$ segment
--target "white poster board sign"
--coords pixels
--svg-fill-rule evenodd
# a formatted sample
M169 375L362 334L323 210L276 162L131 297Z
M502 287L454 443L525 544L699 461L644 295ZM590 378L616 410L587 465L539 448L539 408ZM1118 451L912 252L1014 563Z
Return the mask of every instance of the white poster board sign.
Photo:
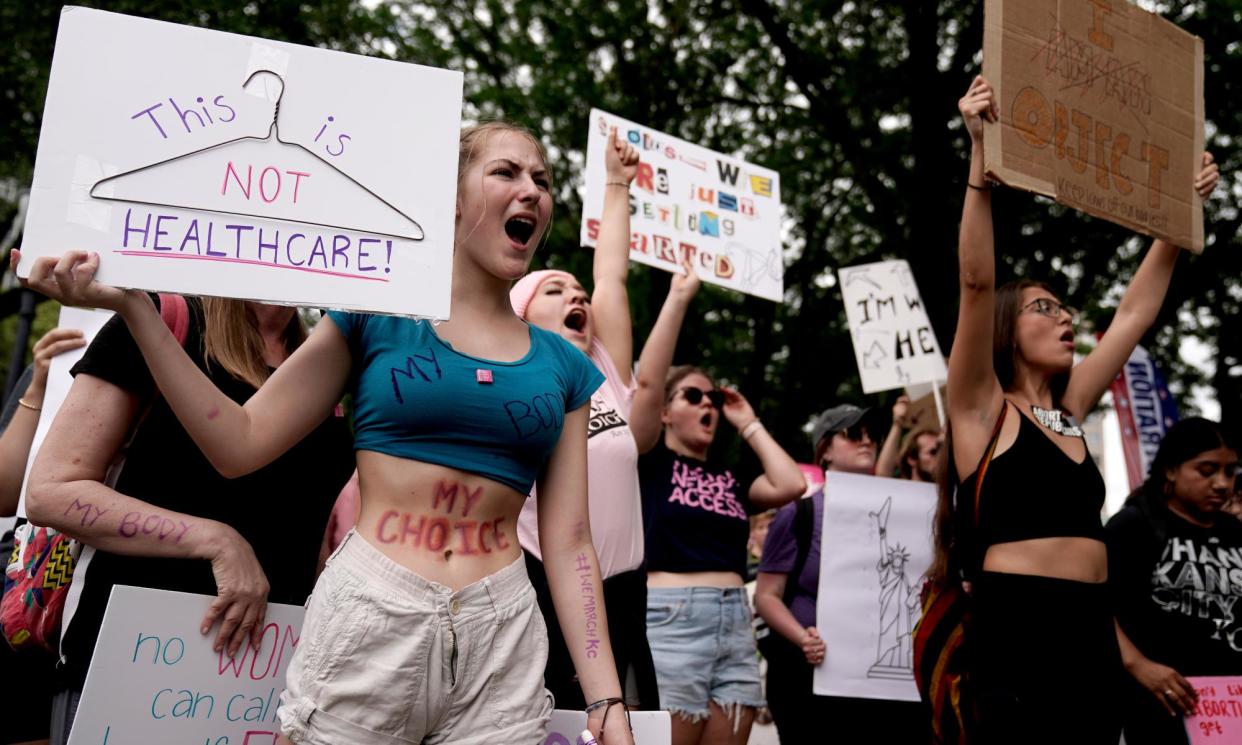
M44 398L36 430L30 448L16 514L25 517L24 506L31 468L38 452L56 415L65 399L73 380L70 370L81 358L97 333L112 316L111 312L89 309L62 307L58 322L58 328L81 330L88 345L56 356L50 363Z
M462 77L459 73L68 6L62 12L39 143L23 246L26 258L59 254L70 248L100 253L99 280L122 287L443 318L449 311ZM26 277L33 262L25 260L19 270Z
M611 128L638 150L642 161L630 190L631 260L679 274L682 257L688 255L701 280L780 303L783 297L780 178L777 172L722 154L594 108L590 114L581 238L582 245L596 246L606 186L605 150Z
M138 743L206 743L210 745L274 745L279 732L277 710L287 668L299 640L304 611L300 606L268 603L261 647L246 646L233 657L211 651L216 629L204 637L198 628L213 597L209 596L116 585L112 591L68 745L130 745Z
M826 661L815 669L814 693L822 695L913 701L920 699L914 682L912 632L921 615L919 593L933 557L932 528L937 496L934 485L909 481L828 471L825 488L820 579L817 606L817 624L827 648Z
M838 269L838 276L863 389L868 394L947 378L947 370L913 275L906 260L893 260Z
M664 711L653 712L633 712L629 714L634 736L635 745L671 745L671 724L669 712ZM550 721L548 734L540 745L579 745L579 735L586 729L587 716L583 711L554 710ZM610 716L620 715L619 710Z

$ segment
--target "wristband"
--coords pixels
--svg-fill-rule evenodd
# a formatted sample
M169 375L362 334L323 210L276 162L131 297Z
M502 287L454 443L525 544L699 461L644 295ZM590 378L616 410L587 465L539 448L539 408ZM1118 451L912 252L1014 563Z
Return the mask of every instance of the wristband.
M604 185L609 186L619 186L629 189L630 184L625 182L615 181L609 181Z
M992 186L986 184L982 186L976 185L967 181L966 184L969 188L978 191L992 191Z
M743 439L748 441L753 434L759 430L764 428L764 424L757 418L743 428L740 434Z
M41 411L41 407L26 402L23 398L19 398L17 403L22 407L26 408L33 411L37 412Z

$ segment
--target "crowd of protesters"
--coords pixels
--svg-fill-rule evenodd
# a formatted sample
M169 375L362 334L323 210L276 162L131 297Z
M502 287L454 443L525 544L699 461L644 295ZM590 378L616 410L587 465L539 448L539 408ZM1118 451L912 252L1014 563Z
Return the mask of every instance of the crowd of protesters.
M1190 610L1169 594L1168 576L1242 546L1242 526L1229 512L1238 450L1223 428L1190 418L1169 432L1146 482L1105 528L1101 520L1104 487L1079 426L1155 319L1179 251L1156 240L1094 351L1074 365L1075 313L1042 284L1024 280L997 288L990 197L982 159L983 130L998 117L992 88L978 77L958 105L973 146L959 239L961 302L945 397L948 427L911 422L909 399L898 398L889 423L875 410L844 402L809 418L811 443L777 443L742 392L720 384L693 360L673 365L679 332L700 286L690 264L676 277L636 364L627 290L630 188L640 155L613 133L606 150L605 199L590 291L569 272L527 270L551 220L553 170L539 138L516 126L495 122L464 129L460 144L452 321L435 326L406 318L330 312L310 330L292 309L232 300L156 297L96 283L99 256L75 252L32 262L29 286L70 305L108 308L116 313L72 370L75 380L29 474L27 517L75 538L87 547L74 575L82 594L55 657L3 651L5 668L31 671L17 694L2 696L4 742L67 742L111 587L122 584L215 595L201 627L227 655L258 636L268 601L307 605L305 623L277 713L285 741L305 745L375 742L539 743L554 707L582 709L601 744L632 743L628 710L671 711L673 745L745 744L757 715L769 708L783 743L792 743L868 720L867 742L918 743L932 738L931 714L922 704L814 694L813 669L834 655L816 620L827 488L812 488L791 453L806 453L822 471L894 477L939 485L934 578L971 588L979 742L1118 742L1176 742L1196 695L1186 676L1242 673L1242 646L1221 642L1222 618ZM84 344L77 332L56 330L40 340L0 442L0 509L13 513L52 356ZM516 437L497 396L563 401L559 426ZM400 385L391 374L411 353L435 360L437 386ZM738 463L711 452L723 421L744 443ZM982 495L976 530L967 530L955 493ZM1195 187L1206 197L1217 184L1217 168L1206 154ZM436 541L417 526L444 518L453 537ZM748 554L758 557L753 606L747 592ZM757 647L752 621L756 611L769 631ZM171 531L126 530L151 518Z

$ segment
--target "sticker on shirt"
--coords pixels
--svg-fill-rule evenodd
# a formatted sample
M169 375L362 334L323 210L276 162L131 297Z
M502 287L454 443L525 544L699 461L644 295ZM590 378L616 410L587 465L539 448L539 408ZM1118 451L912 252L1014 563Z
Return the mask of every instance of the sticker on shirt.
M613 429L627 426L627 422L617 410L607 404L602 395L595 393L590 400L590 409L588 425L588 439Z
M668 501L730 517L747 520L748 516L745 509L735 496L735 489L738 483L731 471L715 474L707 472L700 466L693 466L675 458L672 465L672 478L671 483L674 487Z
M1212 638L1228 644L1234 651L1242 652L1242 626L1237 623L1235 605L1242 594L1242 552L1237 548L1224 548L1214 536L1206 541L1171 537L1167 541L1160 562L1155 566L1152 577L1152 600L1166 612L1181 614L1189 618L1210 619L1217 628Z

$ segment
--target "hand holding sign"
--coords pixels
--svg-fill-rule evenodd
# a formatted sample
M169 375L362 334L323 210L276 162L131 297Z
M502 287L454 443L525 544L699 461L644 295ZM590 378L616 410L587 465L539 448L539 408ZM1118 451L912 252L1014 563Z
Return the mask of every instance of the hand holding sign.
M217 652L227 647L227 655L234 656L248 637L254 646L259 645L264 627L263 623L270 586L250 544L235 529L220 523L219 538L210 544L216 548L211 564L218 595L209 607L199 632L207 634L216 621L220 620L220 627L212 649Z
M610 130L608 145L605 152L606 176L609 184L622 184L627 186L631 184L637 172L640 159L638 151L624 140L618 140L616 126Z
M1202 156L1202 169L1195 178L1194 187L1202 199L1208 199L1219 182L1219 167L1214 161L1214 156L1209 152L1204 152Z
M1159 663L1144 657L1129 665L1129 671L1139 684L1148 690L1160 703L1171 716L1194 714L1197 695L1193 686L1173 668Z
M37 291L67 306L97 308L118 312L130 295L146 297L145 293L120 289L97 282L94 278L99 268L100 260L99 254L80 251L69 251L58 257L45 256L35 259L28 277L21 281L23 286ZM22 257L21 250L15 249L11 253L11 266L16 276Z
M983 139L983 122L993 123L999 119L999 110L992 87L982 75L978 75L974 79L965 95L959 100L958 107L972 140L976 144L981 144Z

